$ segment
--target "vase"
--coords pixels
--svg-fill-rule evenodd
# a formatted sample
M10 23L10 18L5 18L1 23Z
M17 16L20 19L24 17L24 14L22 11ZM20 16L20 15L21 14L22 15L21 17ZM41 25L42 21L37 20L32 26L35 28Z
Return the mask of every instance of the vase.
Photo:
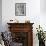
M45 46L45 41L41 40L39 40L39 46Z

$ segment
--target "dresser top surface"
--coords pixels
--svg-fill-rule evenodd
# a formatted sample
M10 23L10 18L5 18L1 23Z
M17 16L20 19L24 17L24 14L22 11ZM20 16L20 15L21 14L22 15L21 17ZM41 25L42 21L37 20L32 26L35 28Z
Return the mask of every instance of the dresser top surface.
M35 23L7 23L8 25L12 25L16 24L21 25L25 24L29 24L33 25Z

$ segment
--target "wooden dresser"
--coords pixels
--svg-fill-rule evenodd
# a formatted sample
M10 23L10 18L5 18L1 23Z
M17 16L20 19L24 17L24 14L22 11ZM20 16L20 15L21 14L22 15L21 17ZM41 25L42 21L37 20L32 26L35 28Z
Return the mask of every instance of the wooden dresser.
M13 41L20 43L22 43L22 46L33 46L33 30L31 29L33 29L32 25L34 24L32 23L6 23L10 26L8 27L10 32L12 33L12 37Z

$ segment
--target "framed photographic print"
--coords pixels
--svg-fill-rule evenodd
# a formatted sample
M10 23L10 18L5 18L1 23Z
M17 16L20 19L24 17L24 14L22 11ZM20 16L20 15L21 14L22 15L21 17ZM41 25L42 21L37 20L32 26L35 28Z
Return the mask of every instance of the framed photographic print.
M18 16L26 16L26 3L16 3L15 6L15 15Z

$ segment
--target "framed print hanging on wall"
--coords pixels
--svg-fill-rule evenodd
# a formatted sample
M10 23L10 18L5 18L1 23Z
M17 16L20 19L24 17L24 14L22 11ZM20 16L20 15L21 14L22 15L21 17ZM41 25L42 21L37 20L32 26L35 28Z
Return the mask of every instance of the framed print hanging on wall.
M18 16L26 16L26 3L16 3L15 6L15 15Z

